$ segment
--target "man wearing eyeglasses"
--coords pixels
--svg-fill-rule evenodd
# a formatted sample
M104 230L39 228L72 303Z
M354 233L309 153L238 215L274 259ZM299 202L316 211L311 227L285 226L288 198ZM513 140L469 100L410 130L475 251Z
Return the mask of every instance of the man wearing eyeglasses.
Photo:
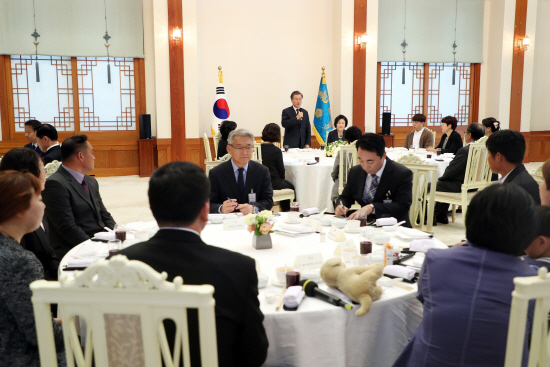
M209 179L211 184L210 205L210 213L219 213L226 214L239 211L245 215L263 210L270 210L273 206L273 192L269 169L261 164L251 160L254 150L254 135L246 129L238 129L229 133L227 149L231 156L231 160L223 163L212 169L209 174Z

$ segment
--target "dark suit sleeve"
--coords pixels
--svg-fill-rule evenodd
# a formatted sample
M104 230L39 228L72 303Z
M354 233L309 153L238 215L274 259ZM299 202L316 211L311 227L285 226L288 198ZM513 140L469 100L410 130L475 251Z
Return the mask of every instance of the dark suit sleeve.
M295 114L293 117L292 115L288 113L287 109L286 109L282 111L282 118L281 123L284 128L287 128L293 126L291 125L299 124L299 121L297 120Z
M270 174L268 169L264 166L260 166L265 169L263 169L260 177L257 178L261 180L260 194L255 205L257 207L261 210L271 210L273 206L273 192Z
M309 117L309 115L307 111L305 111L305 117L307 117L308 118L304 119L306 121L301 121L306 123L306 144L310 146L311 146L311 123Z
M464 179L463 174L465 171L465 167L467 163L468 155L468 150L464 149L460 149L454 158L450 163L445 170L444 174L439 178L439 182L440 181L452 180L459 181Z
M101 216L102 220L105 225L106 226L111 229L114 229L116 223L111 215L104 205L98 189L97 191L97 195L98 199L100 216Z
M391 203L373 203L375 209L375 213L376 218L381 218L386 216L390 216L398 218L405 216L408 212L412 203L413 174L411 170L405 169L396 173L394 190Z
M235 360L235 366L261 366L267 358L268 341L263 324L264 317L259 306L257 283L258 284L256 269L249 269L249 279L245 303L246 310L244 313L244 319L237 338L235 345L239 350L234 355L241 360Z
M76 224L70 202L69 194L66 188L59 182L55 180L46 179L45 189L42 193L42 199L46 206L45 212L49 225L54 227L56 232L67 242L74 246L89 239L88 235Z
M442 153L448 153L457 154L458 150L463 147L463 142L461 137L459 133L455 133L457 134L451 134L451 137L450 137L445 149L442 149Z
M211 187L210 200L210 213L218 213L220 207L226 199L225 200L221 198L221 188L219 182L219 178L217 172L218 170L213 169L209 173L209 179Z

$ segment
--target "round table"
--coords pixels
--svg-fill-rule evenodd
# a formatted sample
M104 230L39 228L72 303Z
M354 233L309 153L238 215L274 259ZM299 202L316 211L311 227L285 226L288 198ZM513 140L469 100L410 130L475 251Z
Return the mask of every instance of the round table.
M273 249L255 250L252 246L252 235L245 230L223 231L223 224L208 224L200 235L205 243L238 252L254 258L262 272L270 278L268 285L259 291L261 309L265 316L264 324L269 341L268 356L264 366L389 366L396 360L408 342L409 338L421 322L422 314L422 307L415 297L416 285L407 283L414 289L410 291L397 287L385 288L381 299L373 303L369 313L361 317L355 316L356 304L352 312L314 298L304 298L296 313L282 310L275 311L276 304L267 303L265 293L274 290L279 294L283 288L272 285L275 278L275 268L294 262L297 255L321 253L324 261L332 257L337 244L329 239L320 243L320 235L315 233L295 238L276 233L272 234ZM390 244L407 247L409 242L392 235ZM69 252L61 261L61 267L67 264L68 259L78 251L79 244ZM345 233L346 237L353 240L358 246L360 234ZM442 242L433 239L437 248L447 248ZM320 281L319 288L328 289L324 283ZM286 219L284 215L275 219L276 222ZM373 253L382 247L373 245ZM324 227L324 232L328 231L329 227Z

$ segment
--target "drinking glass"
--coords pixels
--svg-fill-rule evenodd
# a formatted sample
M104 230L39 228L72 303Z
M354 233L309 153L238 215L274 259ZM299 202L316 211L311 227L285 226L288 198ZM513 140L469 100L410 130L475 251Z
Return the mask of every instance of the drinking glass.
M118 239L114 239L116 240L109 240L108 242L109 256L113 256L114 255L119 251L121 250L122 246L122 241Z
M289 145L284 145L283 147L286 153L287 151L288 153L289 147Z
M320 150L325 150L325 144L321 144L320 146Z
M442 152L441 153L441 148L437 148L437 156L440 156Z
M364 255L372 253L372 242L370 241L365 240L361 240L360 245L360 254Z
M295 212L299 212L299 202L291 202L290 207L290 211L293 212L291 211Z
M286 286L287 288L293 286L299 286L300 278L300 272L296 269L294 269L292 265L288 264L285 265L286 271Z

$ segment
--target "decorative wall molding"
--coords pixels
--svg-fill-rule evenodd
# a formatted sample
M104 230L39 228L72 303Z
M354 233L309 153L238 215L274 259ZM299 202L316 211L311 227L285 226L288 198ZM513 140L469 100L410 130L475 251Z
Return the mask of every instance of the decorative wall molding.
M365 129L365 101L366 91L365 87L366 79L366 49L361 50L359 45L357 43L357 38L367 32L367 0L354 0L354 28L353 79L353 125L359 127L363 132Z
M511 81L510 105L509 128L517 131L521 131L521 119L522 104L523 82L524 58L524 51L521 51L517 45L517 41L525 37L527 14L527 0L516 0L514 33L513 46L512 72Z

